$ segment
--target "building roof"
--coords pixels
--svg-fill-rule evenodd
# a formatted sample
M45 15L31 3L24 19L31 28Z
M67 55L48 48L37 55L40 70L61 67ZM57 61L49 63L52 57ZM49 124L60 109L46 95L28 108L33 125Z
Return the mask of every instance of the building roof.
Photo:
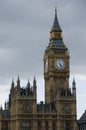
M86 121L86 109L85 111L79 120L81 122L82 121Z
M9 117L10 115L10 114L9 110L3 110L2 112L2 116L5 117Z

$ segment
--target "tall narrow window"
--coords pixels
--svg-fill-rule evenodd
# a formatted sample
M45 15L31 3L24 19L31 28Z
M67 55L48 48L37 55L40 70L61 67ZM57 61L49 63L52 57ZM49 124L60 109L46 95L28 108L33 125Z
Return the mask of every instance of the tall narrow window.
M3 123L3 125L2 129L4 130L8 130L8 122L4 122L6 123Z
M69 130L69 122L65 122L64 125L64 130Z
M56 130L56 125L55 121L53 121L52 126L52 130Z
M46 121L45 124L45 130L48 130L48 121Z
M41 130L41 121L38 121L38 122L37 126L38 130Z
M24 130L30 130L30 125L29 121L25 120L24 120L22 125L23 129Z

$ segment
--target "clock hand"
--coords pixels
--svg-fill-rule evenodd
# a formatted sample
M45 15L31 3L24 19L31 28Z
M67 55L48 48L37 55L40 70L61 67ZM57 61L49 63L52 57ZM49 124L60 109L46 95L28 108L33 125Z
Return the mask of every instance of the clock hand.
M60 62L59 64L62 69L62 64Z

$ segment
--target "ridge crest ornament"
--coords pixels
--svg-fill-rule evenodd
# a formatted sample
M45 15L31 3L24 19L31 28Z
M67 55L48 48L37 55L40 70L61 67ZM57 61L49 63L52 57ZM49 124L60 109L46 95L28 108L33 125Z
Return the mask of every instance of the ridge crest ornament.
M60 70L64 69L65 65L65 63L63 59L59 58L55 61L55 67L59 70Z

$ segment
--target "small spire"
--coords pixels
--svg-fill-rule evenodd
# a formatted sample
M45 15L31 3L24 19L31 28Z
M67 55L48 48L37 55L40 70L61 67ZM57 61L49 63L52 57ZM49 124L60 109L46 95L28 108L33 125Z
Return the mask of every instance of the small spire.
M18 74L18 78L17 82L20 82L19 76Z
M72 87L73 94L76 96L76 85L75 78L73 78Z
M27 87L28 88L30 88L30 82L28 78Z
M5 101L5 111L6 109L6 99Z
M36 98L36 87L37 89L36 83L36 79L34 75L33 86L33 94Z
M31 90L30 89L30 82L28 78L27 86L26 87L26 91L27 95L30 95Z
M14 88L14 79L12 79L11 87Z
M34 77L33 84L36 85L36 80L34 75Z
M2 104L0 107L1 112L3 108L2 109Z
M55 14L57 17L57 7L55 5Z
M73 80L72 85L75 86L76 86L75 78L73 78Z
M20 87L20 83L19 74L18 76L17 83L17 87Z
M56 32L61 32L62 31L58 21L57 14L57 8L55 6L55 16L52 28L51 27L51 32L56 31L54 32L58 31Z

